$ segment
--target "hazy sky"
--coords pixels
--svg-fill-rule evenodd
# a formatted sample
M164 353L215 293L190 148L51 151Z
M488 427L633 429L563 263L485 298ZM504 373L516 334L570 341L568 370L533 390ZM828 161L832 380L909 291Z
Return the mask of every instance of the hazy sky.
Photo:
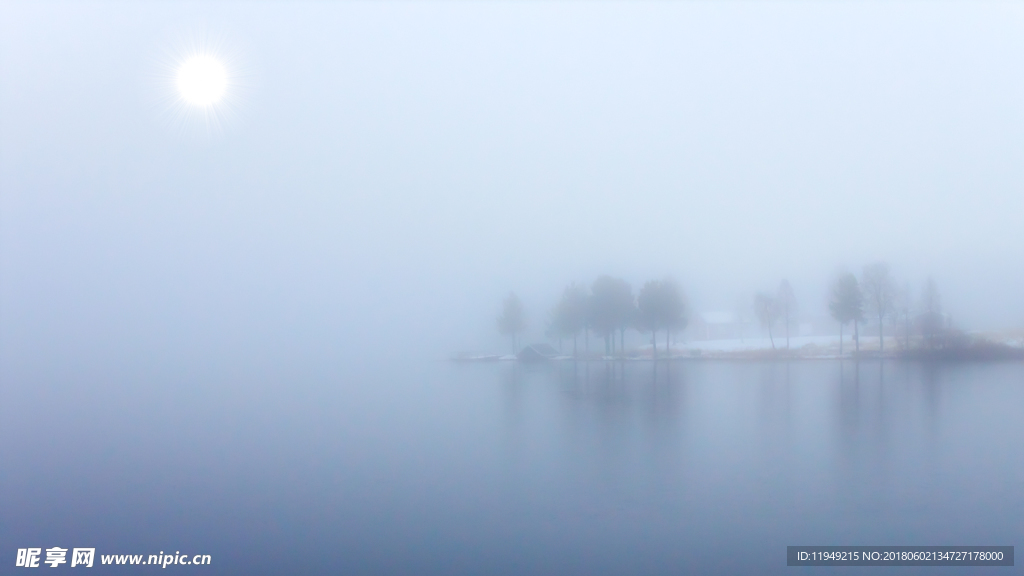
M964 327L1024 326L1021 219L1024 214L1024 6L1009 2L525 2L109 3L6 2L0 6L0 351L7 366L118 361L163 364L329 360L419 344L429 355L491 344L501 298L511 289L525 297L535 330L565 284L611 272L635 283L671 274L685 287L695 310L727 309L788 277L808 314L824 312L824 287L834 273L883 259L918 293L927 274L937 278L947 306ZM222 59L237 82L228 91L219 128L210 132L176 112L173 75L182 55L197 46Z

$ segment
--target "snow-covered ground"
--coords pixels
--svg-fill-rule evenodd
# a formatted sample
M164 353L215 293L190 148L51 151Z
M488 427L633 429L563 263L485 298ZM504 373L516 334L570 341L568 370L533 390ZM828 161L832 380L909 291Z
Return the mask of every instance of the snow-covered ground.
M768 338L745 338L741 339L698 340L672 343L672 357L700 356L706 353L716 358L718 352L730 358L734 352L742 357L744 352L762 352L772 350L772 341ZM790 336L789 348L797 357L822 358L839 357L839 336L835 335ZM1017 348L1024 348L1024 335L1018 332L987 333L975 332L970 336ZM518 358L514 355L492 355L464 353L453 358L468 361L483 361L492 360L513 361ZM648 344L627 348L627 357L639 360L652 357L652 345ZM860 335L860 351L869 353L878 352L878 337L873 335ZM902 349L903 342L892 335L884 338L886 353ZM856 349L852 336L844 333L843 342L843 355L848 355ZM786 341L783 337L775 339L775 350L786 351ZM612 359L616 357L604 357L597 351L591 351L590 359ZM663 341L658 341L659 357L663 357L665 350ZM551 360L572 360L572 355L558 355ZM580 358L587 356L581 349Z
M672 349L680 351L692 351L697 350L713 352L751 351L772 349L772 341L768 338L746 338L744 339L704 340L679 343L673 343ZM789 349L798 349L808 345L829 348L839 346L839 335L832 336L811 336L789 337ZM784 337L774 339L775 349L786 349L786 341ZM844 346L848 345L852 348L854 344L850 336L845 336L844 341ZM861 336L861 344L863 348L866 343L866 339ZM886 337L886 344L892 339ZM650 344L643 349L651 349ZM877 347L877 337L874 341Z

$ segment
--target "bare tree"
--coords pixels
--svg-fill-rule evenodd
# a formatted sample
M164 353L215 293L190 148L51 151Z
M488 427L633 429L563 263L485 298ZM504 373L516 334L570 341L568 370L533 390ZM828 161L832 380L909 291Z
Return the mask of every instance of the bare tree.
M764 292L759 292L754 297L754 309L762 328L767 327L773 351L775 347L772 328L778 318L779 309L775 297L768 293Z
M510 293L503 302L503 310L497 321L498 331L503 335L511 336L513 354L518 353L518 343L517 339L518 335L526 326L526 320L525 311L521 301L514 293Z
M777 293L775 302L778 310L778 315L784 324L786 337L786 348L790 349L790 335L791 325L795 319L797 308L795 296L791 286L787 280L783 279L780 284Z
M881 354L884 350L883 318L893 310L896 290L888 265L882 262L878 262L864 267L862 279L862 289L868 311L878 318L879 340L879 350Z
M829 310L832 316L840 324L840 356L843 352L843 326L852 321L855 326L855 342L859 353L859 336L856 332L856 326L863 316L863 297L856 278L853 274L845 273L836 278L831 287L830 293Z

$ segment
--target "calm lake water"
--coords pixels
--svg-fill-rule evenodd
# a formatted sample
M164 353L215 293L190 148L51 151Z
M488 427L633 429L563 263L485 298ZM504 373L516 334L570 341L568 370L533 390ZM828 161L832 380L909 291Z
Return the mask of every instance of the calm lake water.
M6 376L0 394L0 572L15 572L15 551L22 547L97 547L96 573L136 573L138 569L99 566L101 554L210 553L211 567L169 566L168 572L206 574L703 574L882 573L892 568L786 568L786 545L1024 545L1024 365L825 361L754 363L687 361L540 365L423 363L356 366L329 374L204 377L185 373L159 376L53 377ZM900 573L968 573L968 568L901 568ZM1001 574L1020 572L1019 567L982 569Z

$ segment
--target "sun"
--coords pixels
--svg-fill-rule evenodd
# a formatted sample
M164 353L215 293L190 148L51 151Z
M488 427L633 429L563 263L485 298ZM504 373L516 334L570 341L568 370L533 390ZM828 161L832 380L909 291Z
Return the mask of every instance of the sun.
M225 68L221 62L212 56L204 55L195 55L184 61L177 70L176 81L177 88L182 99L190 105L206 108L212 106L222 99L226 91L228 83L228 76Z
M168 44L153 60L154 72L149 75L156 115L164 127L183 136L209 137L222 135L229 125L235 126L242 119L252 88L253 73L247 58L237 45L220 36L201 31L192 33Z

